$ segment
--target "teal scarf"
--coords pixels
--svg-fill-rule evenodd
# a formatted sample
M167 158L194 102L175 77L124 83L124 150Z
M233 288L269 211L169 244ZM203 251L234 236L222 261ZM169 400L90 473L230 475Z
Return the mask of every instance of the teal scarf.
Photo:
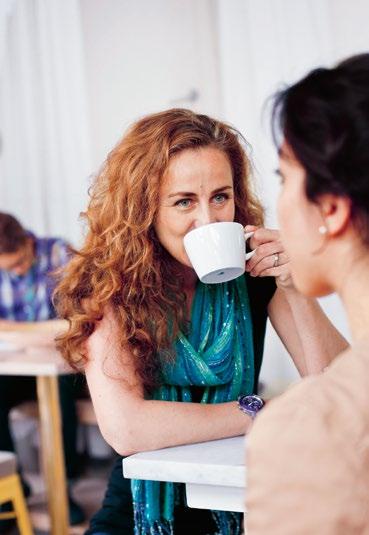
M163 371L165 384L158 388L153 397L160 400L192 402L191 386L203 387L202 403L219 403L236 400L240 394L252 394L254 383L254 356L251 315L245 277L243 276L228 283L209 285L199 283L196 290L192 307L190 332L187 337L180 332L176 341L176 359L174 364L166 364ZM174 535L174 507L185 503L184 485L179 484L136 480L132 480L132 489L135 519L135 535ZM235 513L212 511L220 535L239 535L241 531L241 514Z

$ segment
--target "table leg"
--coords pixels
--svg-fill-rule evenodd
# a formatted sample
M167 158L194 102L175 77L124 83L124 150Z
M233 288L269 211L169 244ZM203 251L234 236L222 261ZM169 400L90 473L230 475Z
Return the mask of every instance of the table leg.
M59 401L58 378L55 376L37 376L37 389L39 409L43 470L46 483L46 487L51 525L51 535L67 535L69 530L68 527L68 509L62 437L60 409Z

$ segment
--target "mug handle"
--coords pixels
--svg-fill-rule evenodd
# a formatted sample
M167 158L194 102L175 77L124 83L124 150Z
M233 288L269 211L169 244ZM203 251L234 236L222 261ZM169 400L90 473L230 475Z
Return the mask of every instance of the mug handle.
M256 249L253 250L247 253L245 253L245 260L247 261L255 254L256 250ZM253 236L254 232L250 232L245 234L245 242L250 238Z

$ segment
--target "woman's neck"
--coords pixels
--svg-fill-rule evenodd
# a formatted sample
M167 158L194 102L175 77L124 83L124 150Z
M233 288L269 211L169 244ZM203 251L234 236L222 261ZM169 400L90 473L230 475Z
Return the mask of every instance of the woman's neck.
M337 291L342 300L347 314L351 332L354 340L358 340L369 337L369 253L354 259L351 264L349 271L342 277L339 285Z

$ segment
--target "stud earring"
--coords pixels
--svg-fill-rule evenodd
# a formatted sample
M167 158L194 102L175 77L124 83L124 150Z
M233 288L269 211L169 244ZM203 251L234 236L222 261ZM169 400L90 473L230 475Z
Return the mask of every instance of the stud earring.
M318 231L321 235L325 235L328 231L327 227L325 225L321 225L318 229Z

